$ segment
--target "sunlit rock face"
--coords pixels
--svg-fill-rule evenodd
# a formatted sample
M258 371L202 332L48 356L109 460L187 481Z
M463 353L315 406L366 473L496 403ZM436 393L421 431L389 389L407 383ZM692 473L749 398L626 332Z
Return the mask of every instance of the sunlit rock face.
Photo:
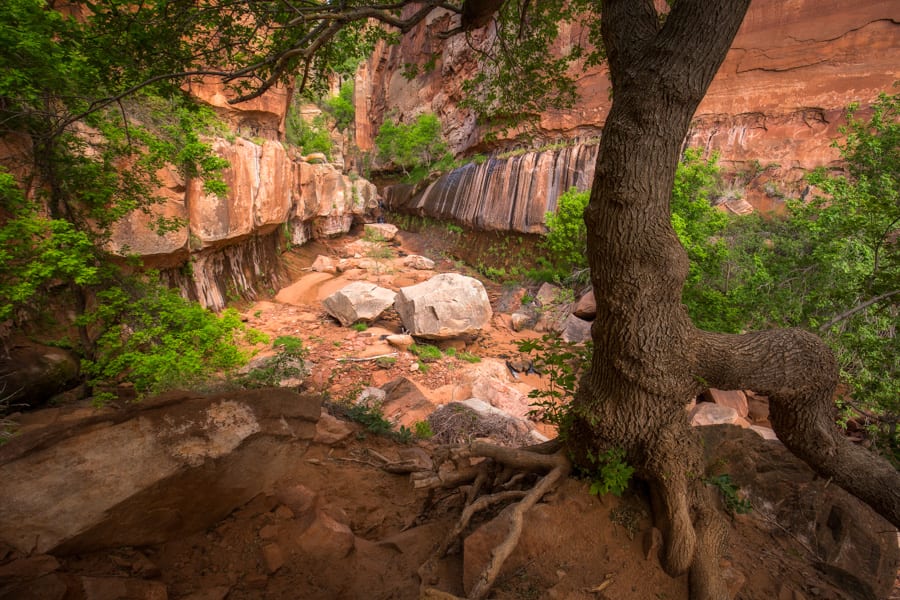
M718 151L725 166L737 171L770 166L769 176L794 181L811 168L834 163L839 156L829 143L838 136L846 106L855 100L865 108L882 92L891 92L900 62L900 11L892 0L862 0L853 4L829 0L754 0L726 59L697 112L686 144ZM467 41L460 35L443 42L434 35L454 22L449 13L436 14L396 45L380 45L357 77L357 141L364 150L370 148L388 109L403 123L426 111L440 116L444 133L454 153L490 150L484 136L486 131L467 110L459 108L462 84L477 68L472 49L490 43L490 28L474 32ZM581 100L573 109L544 113L537 125L537 144L561 139L576 140L599 135L611 102L610 86L605 66L587 70L576 78ZM564 26L559 44L574 43L584 32L577 26ZM419 66L418 74L410 80L403 76L411 63ZM504 147L514 144L515 131L510 136L497 142ZM432 69L425 68L434 51L438 53Z
M258 294L281 283L280 252L287 243L299 245L315 237L325 237L348 232L354 221L372 221L372 211L379 205L375 185L361 178L351 178L328 163L309 164L277 141L263 140L260 144L238 137L231 141L219 138L212 141L213 152L229 161L229 166L221 173L228 191L220 195L206 191L202 181L197 179L186 181L174 169L160 172L164 186L157 194L165 200L148 213L135 211L116 224L107 249L118 255L138 255L146 266L164 270L164 277L187 295L216 310L237 297L254 298ZM160 234L157 225L160 216L170 219L176 226Z
M408 186L393 186L385 191L388 208L415 214L423 214L434 218L455 220L472 228L484 230L508 230L526 233L544 233L545 213L555 211L558 196L572 187L582 190L590 189L598 147L594 144L573 146L540 152L529 152L506 158L491 158L479 164L471 163L441 176L422 190L414 190Z
M216 78L208 77L188 82L185 87L192 96L201 102L214 108L221 119L225 121L236 134L249 138L255 137L277 141L284 132L284 124L293 90L283 86L275 86L257 98L234 104L228 102L238 96L219 82Z

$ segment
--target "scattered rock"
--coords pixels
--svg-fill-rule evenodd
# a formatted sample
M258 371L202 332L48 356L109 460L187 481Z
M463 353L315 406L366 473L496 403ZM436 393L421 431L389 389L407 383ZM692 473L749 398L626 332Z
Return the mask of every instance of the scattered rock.
M348 526L337 521L323 511L317 511L315 517L307 528L303 531L297 543L304 551L326 560L332 560L344 558L352 551L355 545L355 536Z
M320 444L327 445L331 445L339 443L345 440L352 434L353 430L349 424L333 416L324 411L316 425L316 432L313 441Z
M400 377L383 385L381 389L385 395L382 408L386 417L402 425L412 426L415 422L425 420L435 407L417 384L406 377Z
M270 543L263 546L261 550L266 569L269 574L275 574L285 563L284 553L279 545L275 543Z
M758 424L765 425L769 425L769 402L767 397L748 391L746 393L748 405L748 417L751 422Z
M596 300L592 289L580 297L574 306L572 311L575 316L588 321L593 320L596 316Z
M533 320L530 315L520 312L515 312L510 315L510 324L512 329L517 332L527 328L532 325Z
M80 367L79 359L66 349L46 346L22 339L11 345L8 349L0 348L0 356L0 390L0 397L11 406L21 405L29 408L42 407L55 395L64 392L77 384Z
M413 337L407 334L391 334L384 339L391 345L402 351L407 351L415 342Z
M382 223L368 223L364 225L364 231L366 236L371 238L383 241L389 241L394 239L398 232L398 228L392 224Z
M562 288L544 281L538 290L535 297L542 307L547 307L551 305L558 304L562 295Z
M20 579L33 579L56 571L61 566L56 558L50 555L40 554L18 559L0 566L0 583Z
M753 527L767 527L776 544L788 539L804 539L815 550L819 558L817 568L838 587L850 593L853 598L886 598L893 587L900 556L896 535L884 535L888 531L893 531L888 522L844 490L817 475L783 446L765 441L752 432L732 427L705 427L700 429L708 465L726 465L732 481L753 504Z
M710 388L702 394L702 399L723 406L727 406L735 409L739 416L743 418L747 417L749 413L748 399L743 391L737 390L726 391L713 388Z
M689 413L690 421L692 426L703 426L729 424L734 425L746 426L745 422L734 408L709 402L699 402Z
M476 279L453 273L443 273L435 276L423 283L402 288L397 295L394 305L404 325L412 336L430 339L445 339L478 332L490 321L492 314L489 298L481 282Z
M50 551L68 553L122 546L146 546L207 528L249 500L260 489L282 477L302 455L313 436L321 408L321 397L303 396L284 389L265 389L206 396L175 392L114 413L23 433L0 448L0 480L4 481L4 502L0 504L0 539L24 553ZM260 468L260 456L265 456L265 468Z
M483 401L511 416L524 419L530 410L531 399L516 388L496 379L485 377L480 377L472 381L471 392L473 397Z
M338 272L337 266L332 258L322 255L318 255L311 266L311 271L320 272L335 274Z
M18 579L5 584L0 584L0 599L5 600L64 600L68 597L72 597L64 575L52 573L32 579Z
M375 320L389 307L394 304L396 293L392 291L364 281L358 281L350 284L332 294L323 300L323 304L327 312L341 323L345 327L360 321L370 322Z
M434 261L426 257L418 255L408 255L403 260L403 265L408 268L412 268L418 270L433 270L435 266Z
M305 515L314 509L317 504L318 496L315 492L303 484L296 483L291 485L279 486L276 490L275 495L279 502L288 507L297 515Z
M355 404L369 407L376 406L382 406L386 400L387 394L385 390L381 388L368 386L364 388L359 394L355 400Z
M591 339L591 322L582 319L572 314L567 317L563 324L561 334L562 338L567 342L575 344L581 344L586 342Z

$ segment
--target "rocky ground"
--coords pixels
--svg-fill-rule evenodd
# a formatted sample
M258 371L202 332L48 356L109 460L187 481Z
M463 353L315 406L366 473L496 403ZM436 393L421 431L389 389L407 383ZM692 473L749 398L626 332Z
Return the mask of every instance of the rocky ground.
M417 473L442 474L440 437L416 437L417 423L427 422L434 433L453 419L434 419L438 407L476 397L506 413L483 429L455 424L456 435L520 442L553 430L524 420L529 390L547 383L538 373L513 373L506 365L521 359L516 341L542 335L530 326L513 328L513 316L536 290L484 282L494 315L480 333L437 343L446 354L427 364L387 337L403 333L400 317L390 308L362 332L342 326L323 309L323 300L352 281L369 281L394 291L444 272L468 272L438 236L400 232L396 241L367 241L359 235L303 246L288 258L294 282L272 298L240 306L249 325L274 337L299 336L310 352L301 396L288 392L225 392L213 397L175 393L137 407L99 411L83 406L60 407L22 416L22 434L0 449L0 476L4 482L0 514L0 598L148 599L403 599L420 597L420 567L457 521L464 499L459 488L416 489L415 474L389 472L391 465L414 465ZM700 428L708 454L708 475L727 474L753 509L730 517L731 533L721 566L736 598L767 600L888 598L898 561L897 532L841 490L816 477L777 443L745 427L719 425ZM496 584L493 598L687 599L687 578L670 578L660 570L646 499L637 484L620 497L591 497L587 482L569 479L527 514L523 537ZM429 586L463 596L505 532L500 506L477 517L467 535L427 576ZM386 436L341 418L368 387L396 432L406 427L411 434ZM431 269L410 268L403 261L408 254L424 255L436 262ZM464 352L480 358L476 364L460 358Z

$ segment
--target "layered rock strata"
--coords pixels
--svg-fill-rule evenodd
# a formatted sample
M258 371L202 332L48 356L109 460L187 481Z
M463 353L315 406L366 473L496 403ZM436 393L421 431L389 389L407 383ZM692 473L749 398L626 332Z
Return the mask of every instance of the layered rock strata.
M777 209L781 196L799 191L794 184L811 168L837 165L838 152L830 143L839 136L847 104L857 101L864 111L882 92L891 92L900 62L900 7L888 0L864 0L851 5L834 1L799 0L785 4L774 0L754 0L735 42L699 109L685 144L718 152L727 170L757 179L746 189L737 190L756 208ZM494 146L485 142L489 129L459 104L463 99L462 85L478 68L474 50L491 45L491 27L441 41L436 34L456 24L450 13L436 13L396 45L380 45L357 75L356 138L361 149L370 149L388 110L401 122L409 122L424 111L440 116L445 137L456 154L520 145L514 133L502 133ZM535 217L554 202L536 198L534 206L522 207L528 193L509 194L509 183L517 180L516 190L527 190L513 162L474 169L504 182L485 187L479 179L463 171L439 182L437 187L407 205L419 212L495 229L498 214L531 214L531 218L512 218L510 229L535 231ZM612 99L606 69L602 66L585 70L576 78L580 99L573 109L543 113L527 146L565 139L570 141L599 136ZM562 24L560 44L576 43L584 33L579 26ZM548 169L543 158L530 158L532 169ZM407 79L411 64L419 67L415 77ZM501 176L497 168L512 171ZM581 170L574 164L563 168Z
M327 163L311 163L293 155L278 141L266 140L259 144L243 138L233 140L215 139L212 144L215 152L230 162L222 176L229 189L224 196L206 192L200 179L186 181L173 169L159 173L164 186L160 194L166 201L149 214L136 211L116 224L108 247L114 254L139 256L146 266L163 270L167 279L182 289L187 295L214 309L222 308L230 296L254 297L262 289L276 286L279 280L279 247L287 242L300 245L313 238L330 236L348 232L355 219L368 220L379 204L375 185L363 179L349 177ZM160 235L154 225L160 216L175 220L178 226Z

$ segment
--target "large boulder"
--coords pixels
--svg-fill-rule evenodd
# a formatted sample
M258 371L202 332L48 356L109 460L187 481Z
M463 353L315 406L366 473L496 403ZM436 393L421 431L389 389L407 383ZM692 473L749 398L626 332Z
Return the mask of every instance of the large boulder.
M55 395L65 391L77 384L79 376L79 359L69 351L59 348L46 346L25 340L12 343L5 353L0 350L0 398L6 401L9 406L33 408L43 406Z
M207 396L178 392L147 401L132 408L28 431L0 447L0 478L3 482L3 500L0 504L0 545L11 547L24 554L51 552L58 554L76 553L110 547L151 545L208 528L295 468L316 433L316 423L321 411L321 397L303 396L284 389L261 389Z
M322 301L326 311L344 326L348 326L358 321L374 321L389 307L395 302L396 293L368 282L358 281L348 285L327 297Z
M751 529L762 529L776 549L796 540L803 540L806 550L815 552L817 569L836 586L846 592L846 598L886 598L892 593L900 557L896 529L866 505L827 479L819 476L778 442L768 441L748 429L722 426L700 428L709 476L728 473L732 482L753 507L747 517L735 519L733 524L737 531L734 540L748 539L745 532ZM753 568L760 556L734 544L731 557L734 564Z
M446 339L478 332L491 320L492 312L488 296L481 282L473 278L453 273L443 273L435 276L423 283L402 288L397 295L394 305L410 335L430 339Z

